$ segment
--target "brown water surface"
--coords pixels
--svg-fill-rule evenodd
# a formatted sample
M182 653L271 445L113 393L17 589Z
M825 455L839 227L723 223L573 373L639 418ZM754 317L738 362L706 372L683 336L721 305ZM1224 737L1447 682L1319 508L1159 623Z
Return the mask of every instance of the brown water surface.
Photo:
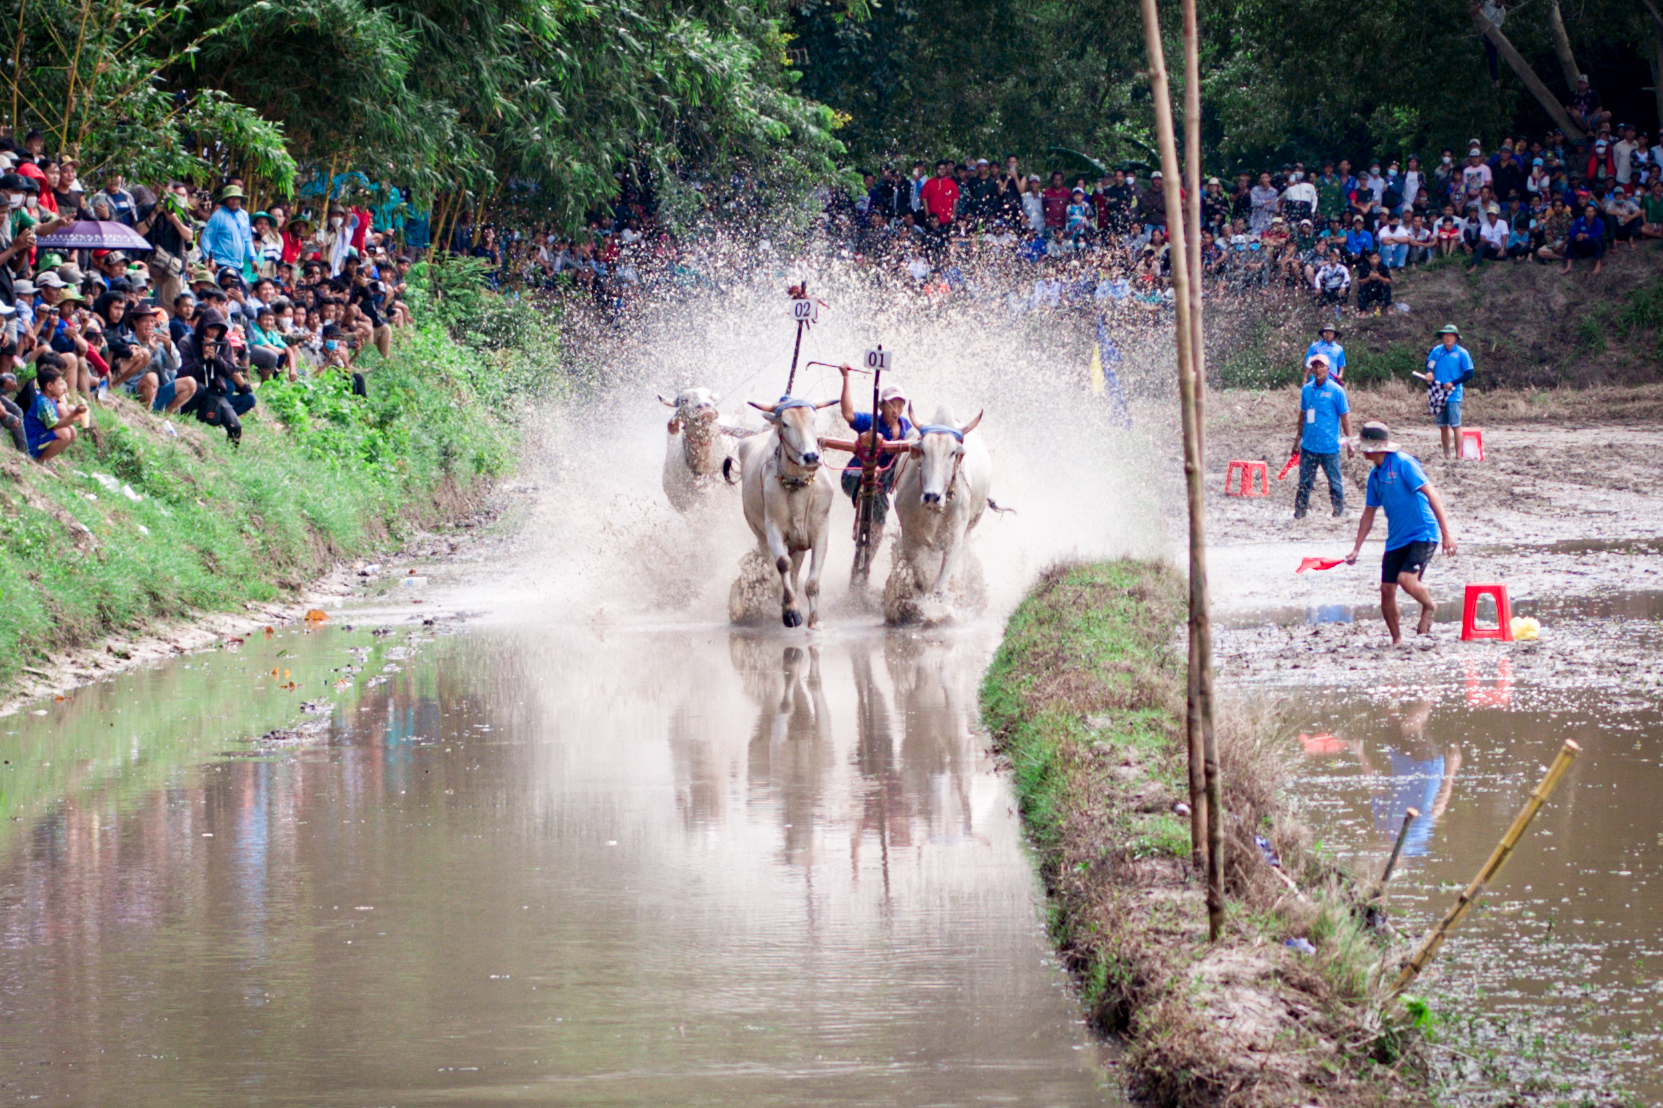
M564 625L439 636L326 631L286 636L119 679L0 725L0 1102L133 1105L260 1104L880 1105L1094 1105L1118 1102L1038 924L1038 893L1008 792L974 730L974 691L993 639L988 628L934 639L862 629L807 647L801 636L743 635L715 626L601 630ZM320 701L321 735L310 745L257 748L242 740L291 721L301 700Z
M1409 936L1417 936L1448 907L1480 868L1565 738L1576 740L1583 752L1485 897L1444 948L1430 980L1420 983L1444 1022L1439 1034L1463 1053L1452 1057L1460 1088L1477 1089L1486 1065L1569 1097L1627 1089L1646 1104L1663 1101L1663 772L1663 711L1653 698L1628 695L1616 688L1549 690L1515 684L1504 658L1455 673L1450 684L1430 688L1380 687L1371 698L1349 693L1295 693L1286 701L1307 755L1297 789L1323 840L1367 874L1377 875L1407 808L1420 810L1390 896L1395 921Z

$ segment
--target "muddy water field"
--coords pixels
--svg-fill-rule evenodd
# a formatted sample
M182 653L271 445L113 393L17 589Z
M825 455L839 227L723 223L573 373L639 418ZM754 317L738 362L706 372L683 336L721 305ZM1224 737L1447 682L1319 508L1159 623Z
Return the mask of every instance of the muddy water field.
M1346 555L1355 535L1368 463L1360 457L1345 463L1347 515L1333 519L1321 475L1305 520L1291 518L1296 473L1275 481L1293 439L1293 394L1215 397L1214 419L1226 427L1208 461L1218 679L1229 697L1272 708L1296 745L1295 795L1324 846L1365 874L1378 874L1408 808L1418 810L1389 899L1395 926L1411 938L1439 917L1481 866L1564 739L1575 739L1583 751L1516 854L1416 989L1432 1001L1446 1092L1460 1103L1492 1103L1498 1079L1537 1103L1663 1103L1663 722L1663 429L1653 426L1545 426L1483 422L1485 460L1444 461L1430 422L1400 398L1373 405L1364 391L1354 398L1354 419L1392 418L1394 438L1423 461L1460 538L1457 557L1438 554L1425 577L1439 606L1429 635L1412 634L1417 605L1404 596L1405 642L1391 646L1377 605L1383 519L1356 565L1295 574L1302 557ZM1535 641L1461 641L1462 601L1467 583L1504 583L1514 616L1534 616L1542 627ZM1251 499L1221 496L1225 456L1270 461L1271 496ZM1479 625L1494 625L1494 604L1480 603Z

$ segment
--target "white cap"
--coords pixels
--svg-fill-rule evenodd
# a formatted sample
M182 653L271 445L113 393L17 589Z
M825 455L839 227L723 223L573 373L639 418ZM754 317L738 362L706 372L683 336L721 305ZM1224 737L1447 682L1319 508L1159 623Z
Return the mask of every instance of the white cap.
M904 401L909 400L902 388L896 385L883 386L880 395L880 402L886 402L897 399Z

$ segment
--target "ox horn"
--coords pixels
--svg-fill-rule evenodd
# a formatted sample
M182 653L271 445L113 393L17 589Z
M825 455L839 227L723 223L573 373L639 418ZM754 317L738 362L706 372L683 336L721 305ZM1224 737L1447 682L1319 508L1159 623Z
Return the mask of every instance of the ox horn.
M832 406L836 405L840 402L839 399L831 399L815 404L814 406L816 410L822 410Z
M773 414L776 409L776 404L766 404L753 401L746 401L749 405L766 414Z
M673 409L678 406L675 401L667 398L662 394L657 394L657 397L664 405Z
M980 423L985 413L985 409L983 409L967 423L960 428L960 432L961 436L974 430Z

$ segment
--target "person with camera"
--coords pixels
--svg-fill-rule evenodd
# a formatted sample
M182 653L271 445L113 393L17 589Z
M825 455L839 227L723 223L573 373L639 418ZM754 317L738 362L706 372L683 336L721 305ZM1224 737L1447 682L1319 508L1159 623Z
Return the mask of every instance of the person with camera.
M185 260L194 241L194 230L190 222L189 191L186 185L176 181L170 183L153 201L139 207L135 228L154 248L149 260L150 274L155 281L158 303L171 304L184 290Z
M194 414L200 422L223 427L233 445L240 443L242 429L239 417L253 408L256 402L254 391L237 365L229 339L229 328L224 315L217 307L204 307L198 311L195 328L180 345L181 377L195 381L195 393L179 410L183 413Z

